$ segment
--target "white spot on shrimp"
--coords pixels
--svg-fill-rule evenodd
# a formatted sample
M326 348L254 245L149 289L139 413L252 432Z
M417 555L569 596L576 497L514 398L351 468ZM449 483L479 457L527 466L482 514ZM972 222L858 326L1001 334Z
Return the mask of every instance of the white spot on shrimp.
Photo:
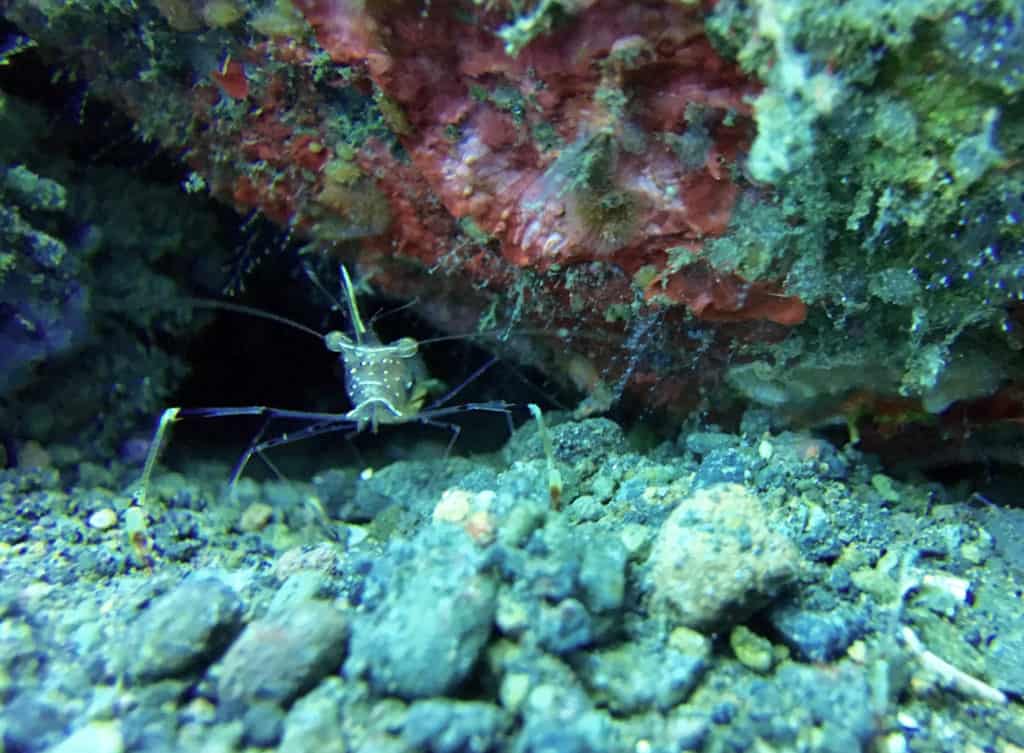
M531 220L524 228L521 245L527 247L531 245L537 235L543 227L538 219Z
M552 233L545 241L543 245L543 253L550 255L557 255L560 250L565 246L565 237L559 233Z

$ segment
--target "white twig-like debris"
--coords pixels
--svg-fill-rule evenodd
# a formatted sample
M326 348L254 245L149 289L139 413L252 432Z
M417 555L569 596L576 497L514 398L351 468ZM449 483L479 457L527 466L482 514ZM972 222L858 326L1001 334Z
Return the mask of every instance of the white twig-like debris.
M1006 694L996 688L958 669L927 649L909 626L902 626L902 638L906 647L918 660L924 668L935 675L943 686L967 697L1005 705L1008 701Z
M544 422L541 408L531 402L528 407L536 422L546 458L550 498L552 509L557 511L561 508L562 480L560 472L556 467L551 437Z

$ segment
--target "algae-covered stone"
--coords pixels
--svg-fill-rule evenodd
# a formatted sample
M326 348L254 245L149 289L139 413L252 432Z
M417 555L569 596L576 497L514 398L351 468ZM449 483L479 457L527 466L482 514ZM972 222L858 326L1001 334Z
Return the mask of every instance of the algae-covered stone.
M331 677L322 681L319 685L297 701L290 709L285 719L282 740L278 749L295 752L312 751L319 753L348 753L350 748L338 732L342 723L342 707L344 696L344 684L339 677Z
M731 647L736 657L744 666L755 671L763 673L768 672L772 667L774 656L771 642L755 633L745 626L739 625L732 630L729 638Z
M702 630L716 629L740 620L767 603L796 577L799 567L799 557L795 545L783 535L774 531L758 498L741 485L723 484L699 491L680 503L662 526L651 557L654 592L654 608L666 610L673 622Z
M49 749L50 753L122 753L125 749L123 735L119 721L109 721L95 720L78 729L60 743Z
M363 600L367 609L354 620L350 656L344 668L347 676L366 675L375 691L412 700L450 693L471 672L491 632L497 603L497 585L495 579L483 571L483 561L475 542L458 528L431 528L412 541L397 541L372 569Z
M410 708L402 728L402 739L414 749L441 751L468 751L497 749L500 735L506 730L510 722L508 714L497 706L487 703L472 701L458 701L443 699L433 699L415 703Z
M624 598L625 590L627 550L617 539L595 537L584 553L580 567L579 578L583 590L586 606L596 612L607 612L620 609Z
M617 715L640 713L651 708L668 710L686 699L702 677L708 666L709 651L704 643L707 639L697 634L700 641L678 643L670 641L664 646L642 641L624 643L605 650L600 650L589 653L579 659L580 676L589 687L591 695Z
M201 668L204 662L223 648L239 629L241 624L242 604L234 590L215 577L207 575L196 575L188 578L174 589L158 599L132 624L123 643L123 663L128 676L145 683L182 675Z
M348 630L346 616L328 602L309 600L286 612L276 613L250 623L224 657L218 687L221 700L245 704L262 701L286 705L316 684L319 680L338 669L344 654Z
M887 502L894 503L899 502L901 496L899 491L894 484L892 478L880 473L875 473L871 479L871 484L874 490Z
M845 604L837 605L829 611L808 609L796 604L788 604L772 611L770 618L772 626L787 646L802 660L820 663L836 659L844 653L851 643L866 633L866 619L863 613Z

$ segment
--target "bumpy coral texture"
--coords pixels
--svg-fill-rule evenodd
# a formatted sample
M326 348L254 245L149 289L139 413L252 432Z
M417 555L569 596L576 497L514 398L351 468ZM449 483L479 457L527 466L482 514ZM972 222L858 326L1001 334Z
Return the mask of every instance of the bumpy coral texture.
M738 277L712 274L700 263L687 270L668 266L668 248L698 252L704 238L724 233L739 190L730 172L752 137L747 100L757 86L716 53L704 35L700 12L676 3L594 2L568 22L532 40L512 56L498 33L506 19L498 14L466 18L439 6L418 17L393 4L372 12L344 0L301 0L296 4L316 31L318 41L338 64L363 66L381 93L393 127L418 173L449 215L469 220L500 244L501 257L517 266L543 270L555 265L596 259L611 260L631 275L646 266L654 271L647 298L687 302L696 313L710 319L764 318L792 325L803 318L802 304L770 290L750 296ZM397 216L405 217L399 192L407 183L387 189ZM391 229L401 237L404 229L396 221ZM699 275L700 286L682 280ZM409 226L415 234L423 219Z

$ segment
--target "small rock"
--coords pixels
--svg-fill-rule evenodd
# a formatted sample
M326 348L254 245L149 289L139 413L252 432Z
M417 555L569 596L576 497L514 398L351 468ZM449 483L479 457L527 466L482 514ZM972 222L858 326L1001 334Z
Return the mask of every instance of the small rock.
M510 720L506 712L496 706L481 702L441 700L428 700L415 703L409 708L403 725L402 738L411 748L436 753L482 753L497 749L498 738L509 724Z
M247 533L253 533L262 530L272 519L274 510L272 506L268 504L260 502L256 502L247 506L240 518L238 526L240 531Z
M681 653L706 658L711 654L711 641L700 632L681 626L673 629L669 635L668 644L670 648Z
M862 636L866 628L863 617L852 614L848 609L840 608L826 613L802 609L796 606L788 605L773 610L770 616L772 625L778 632L784 642L803 660L820 663L833 660L842 655L854 640Z
M598 614L618 610L622 605L625 593L627 550L616 538L596 538L589 543L583 555L579 577L587 607Z
M69 710L36 698L33 693L23 692L6 702L0 712L0 749L7 751L24 751L31 753L42 750L49 742L58 740L69 721Z
M296 701L288 712L284 722L284 729L279 750L291 753L349 753L351 749L339 733L343 703L343 685L339 677L330 677L323 681L307 694Z
M529 693L531 685L529 674L512 672L504 675L502 679L499 694L502 706L511 711L515 712L523 705Z
M187 578L174 589L156 600L131 625L123 645L123 660L128 676L142 682L151 682L188 673L196 669L230 642L241 626L242 604L235 592L217 578L207 575L194 575Z
M277 613L250 623L228 651L223 660L218 689L221 699L229 703L249 704L257 700L286 705L315 685L317 681L338 669L344 655L348 629L347 619L340 611L327 602L309 600L284 613Z
M157 751L176 751L181 749L179 735L179 720L174 708L186 691L186 685L179 681L165 681L157 684L140 688L139 705L124 712L121 721L126 748L130 751L152 750ZM174 694L161 693L162 698L150 699L147 690L161 686L176 690Z
M713 451L725 449L735 446L737 442L737 436L727 433L710 431L706 432L698 431L693 431L680 438L679 444L683 445L688 450L699 456L703 456Z
M877 722L871 697L871 689L863 669L846 663L822 668L794 663L782 665L771 682L765 682L747 696L744 710L748 717L745 725L776 750L804 749L821 753L845 753L868 750L870 742L877 733ZM812 727L819 732L819 744L801 747L797 742Z
M280 556L273 566L273 575L282 581L286 580L294 574L305 571L311 571L320 573L326 577L336 577L342 573L342 558L334 544L327 543L321 543L310 548L300 547L289 549Z
M606 475L599 475L591 481L591 490L593 495L596 500L603 504L612 498L615 490L615 483L613 479Z
M885 502L896 503L900 501L901 495L890 477L880 473L875 473L871 479L871 485L874 489Z
M103 508L92 513L89 517L87 522L90 527L99 530L108 530L116 526L118 521L118 517L116 512L110 508Z
M235 482L233 490L233 495L240 505L247 505L258 501L262 495L262 488L254 479L243 476Z
M1021 660L1024 650L1024 628L1019 624L1008 623L1000 628L988 650L985 655L986 674L990 681L999 688L1018 696L1024 695L1024 664Z
M591 616L583 604L573 598L565 598L552 605L542 601L536 611L532 628L538 644L546 650L559 655L566 654L588 645L594 639L594 627Z
M601 519L605 513L605 507L592 495L580 495L570 503L567 509L573 523L589 522L593 522Z
M774 660L772 643L741 625L734 628L730 634L730 645L737 659L746 667L760 673L767 673L771 668Z
M710 487L719 484L741 484L746 480L749 464L747 459L741 450L729 447L710 451L701 462L693 481L693 487L697 489Z
M183 750L202 751L202 753L236 753L241 750L245 731L241 720L218 723L207 726L185 726L179 732L175 750Z
M31 469L36 468L43 469L52 467L52 461L50 456L46 449L37 440L29 440L22 445L18 453L18 467L21 469Z
M302 506L303 502L302 494L294 483L278 480L265 482L262 489L264 498L272 508L280 510L288 510L297 508Z
M471 508L471 494L463 489L454 488L445 490L433 511L432 516L435 521L445 521L453 523L461 523L469 515Z
M356 472L337 469L331 469L314 476L312 480L314 491L328 517L337 520L351 520L351 516L344 514L339 514L339 509L348 505L355 492L357 481Z
M546 753L556 751L560 753L609 753L630 749L625 743L619 730L606 712L596 710L574 711L563 710L565 706L555 706L527 715L517 741L516 750L525 753Z
M122 753L125 748L119 721L92 721L77 730L61 742L49 749L47 753Z
M549 426L551 442L556 461L572 465L586 458L598 457L625 452L629 447L623 430L614 422L605 418L593 418ZM518 430L502 451L503 456L509 462L533 458L546 458L542 441L532 420Z
M422 539L397 545L374 565L367 590L381 589L380 600L354 620L350 656L345 668L347 674L366 675L377 692L413 699L445 694L453 690L468 674L476 662L491 632L495 613L497 587L492 577L480 572L479 549L463 531L431 527Z
M525 600L523 595L514 592L510 589L502 589L496 601L495 618L495 623L504 635L519 636L529 627L530 617L530 606Z
M179 718L184 723L205 725L217 723L217 707L209 698L199 697L191 700L179 708ZM156 700L157 693L146 695L146 700ZM169 701L176 703L178 699L172 696Z
M674 741L677 750L683 751L700 750L708 734L708 722L704 719L694 716L679 716L668 718L666 731L669 738Z
M670 646L664 648L631 642L610 649L588 653L580 657L581 677L590 687L591 695L617 715L627 715L647 711L654 707L665 712L684 701L699 681L707 666L707 654L703 652L687 653Z
M243 717L244 734L245 742L251 746L261 748L273 748L280 741L284 726L284 713L276 704L258 701L250 705L246 710Z
M287 614L305 602L313 600L328 599L334 596L331 579L322 573L310 570L305 570L294 573L287 578L276 591L267 608L267 614Z
M732 483L699 491L679 504L662 526L651 556L655 606L665 607L675 623L702 630L713 629L741 620L765 604L797 576L800 564L797 548L784 536L774 531L758 499L744 487Z
M619 539L625 548L630 559L635 561L648 555L653 535L653 529L645 525L634 523L627 523L621 529Z

